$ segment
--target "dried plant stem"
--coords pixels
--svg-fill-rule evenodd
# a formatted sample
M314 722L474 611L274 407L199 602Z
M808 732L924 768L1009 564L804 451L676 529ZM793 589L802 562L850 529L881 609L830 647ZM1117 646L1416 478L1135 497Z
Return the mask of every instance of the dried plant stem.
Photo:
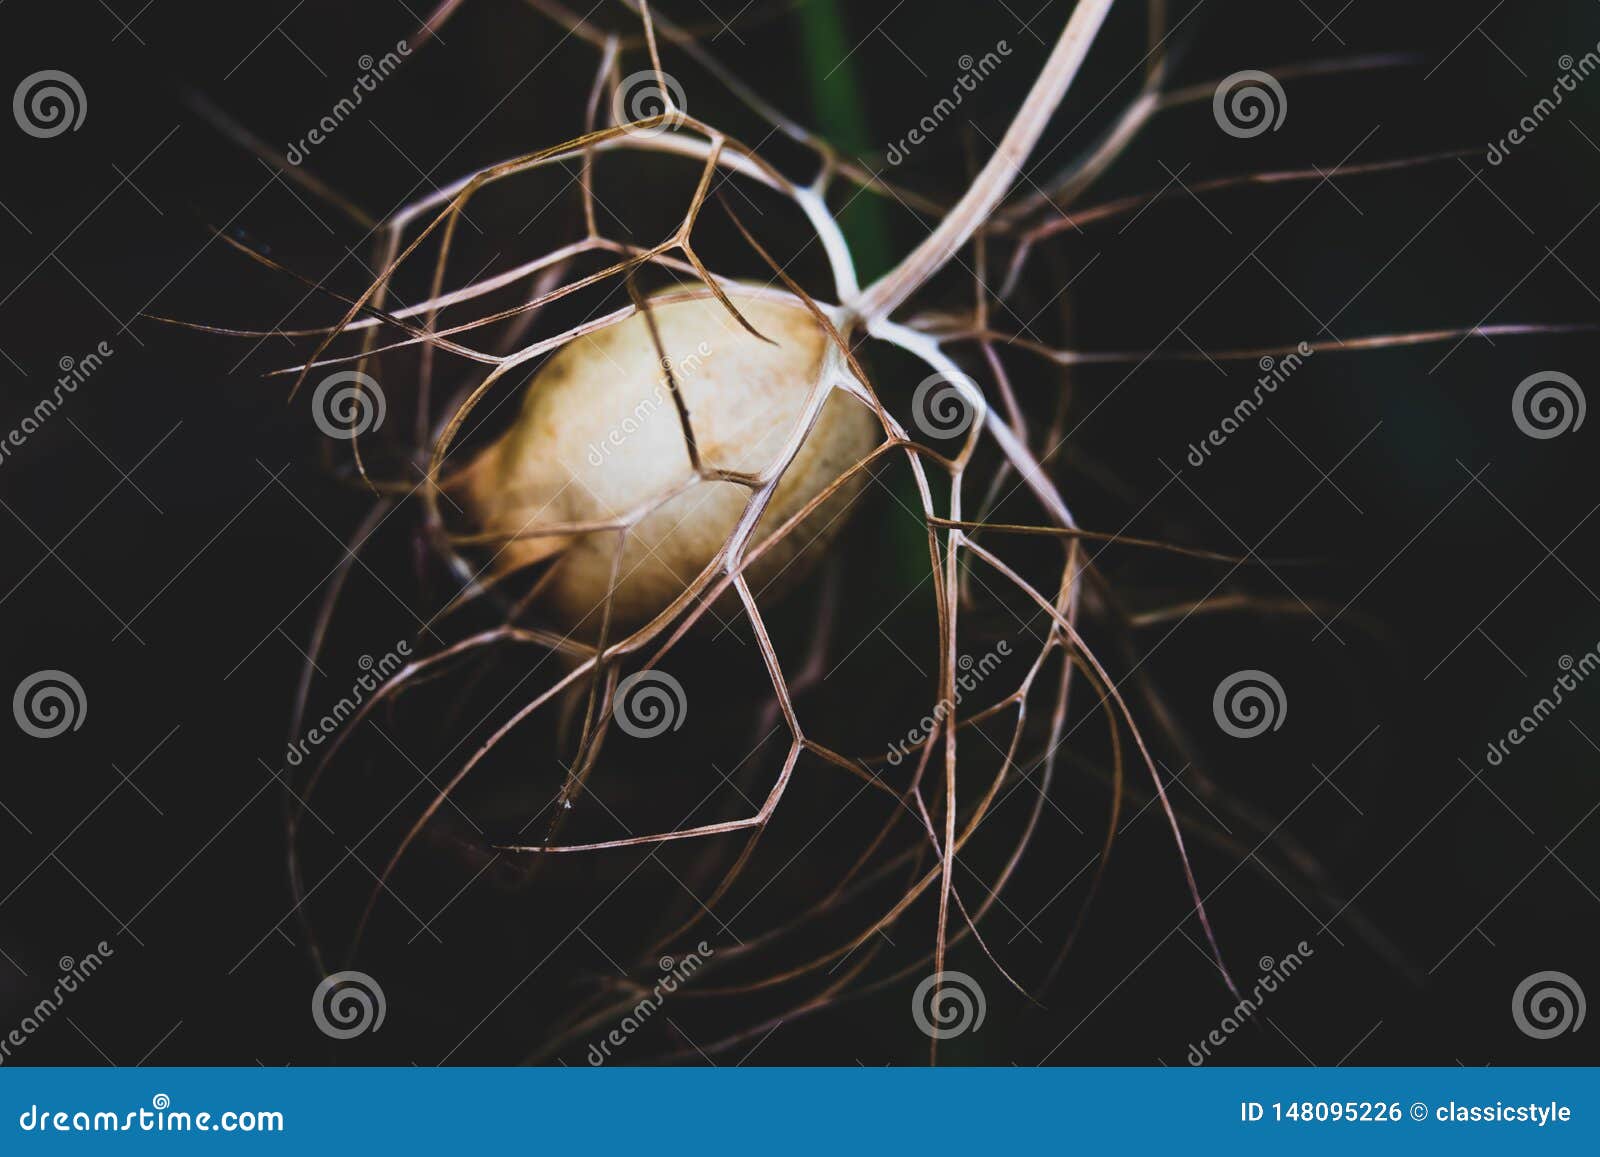
M940 270L992 214L1010 189L1074 78L1110 9L1114 0L1079 0L1044 67L993 154L964 195L935 229L901 264L863 291L851 308L869 323L889 315Z
M1079 0L998 145L952 206L904 192L906 202L940 219L892 271L861 289L854 255L829 204L829 184L841 178L877 195L903 195L761 99L713 58L691 31L661 19L645 0L623 0L641 19L642 37L622 37L549 0L527 1L599 51L577 138L477 170L402 207L375 228L372 284L358 297L329 293L344 314L333 326L230 333L313 338L314 351L286 371L303 382L312 369L419 353L414 442L401 462L423 479L385 482L394 492L422 490L427 536L461 588L429 622L501 587L490 556L525 538L615 536L610 583L593 643L522 623L564 555L498 610L503 622L410 662L363 703L325 749L289 813L292 859L312 792L372 710L456 666L530 644L543 651L524 679L550 664L547 679L504 719L496 712L459 731L435 768L459 761L389 855L356 925L350 958L400 861L470 773L535 712L549 711L567 772L552 804L531 811L524 832L551 812L546 828L498 846L497 852L545 854L611 851L739 834L706 871L712 899L647 953L652 958L730 895L795 777L803 754L861 781L860 794L893 802L888 818L819 899L781 925L720 949L707 972L758 959L757 952L857 902L876 906L830 949L755 978L684 993L698 998L757 992L811 977L789 1016L822 1008L861 976L870 992L932 964L942 982L952 946L971 942L1020 990L980 930L1031 844L1069 727L1068 692L1080 685L1110 726L1112 800L1108 827L1088 896L1096 894L1124 801L1124 747L1148 769L1177 847L1194 912L1227 979L1179 823L1122 689L1138 668L1116 678L1079 633L1080 616L1099 623L1110 601L1087 540L1243 565L1233 557L1145 538L1080 530L1051 473L1067 422L1066 366L1147 358L1143 352L1084 353L997 331L989 307L1016 287L1028 256L1075 224L1114 217L1147 205L1154 195L1110 201L1067 222L1063 209L1097 181L1157 112L1210 95L1210 84L1165 92L1166 0L1148 0L1149 46L1140 93L1084 154L1025 195L1011 193L1108 16L1113 0ZM820 676L820 649L786 673L749 576L751 567L863 472L904 460L927 541L939 673L930 693L957 703L957 674L982 575L997 574L1048 615L1046 636L1016 689L977 711L944 710L897 780L880 757L848 758L808 732L803 689ZM612 518L498 530L448 525L439 508L473 421L518 394L516 382L548 353L639 314L661 364L690 470L684 479ZM562 844L557 832L600 763L624 663L656 668L718 606L736 600L771 684L762 724L784 729L781 762L761 747L759 802L693 826ZM653 309L679 300L713 298L746 330L763 340L729 294L800 300L828 338L796 421L769 466L755 473L724 470L705 458ZM704 482L730 482L746 490L737 521L669 605L637 630L619 631L612 612L626 536L650 512ZM576 166L583 213L564 245L462 285L448 277L469 201L490 184L555 166ZM656 245L605 237L594 202L601 157L621 151L697 162L699 180L675 231ZM956 389L974 419L955 452L926 447L885 406L855 353L861 337L897 348ZM661 50L686 52L775 130L815 151L821 166L808 184L791 179L750 148L677 107ZM777 490L835 391L848 394L878 418L884 439L776 528L762 527ZM802 289L743 223L718 189L730 177L759 184L798 208L828 264L823 301ZM712 194L773 274L764 287L738 283L711 270L695 247L696 226ZM893 318L972 242L977 276L971 311ZM1033 429L1007 374L1008 347L1064 369L1049 428ZM627 123L601 122L622 82L624 49L643 50L667 111ZM1003 832L1008 853L995 875L979 876L968 842L1023 785L1038 793L1026 820ZM875 939L920 900L938 922L924 953L866 974L882 947ZM1038 586L998 553L998 537L1056 537L1063 559ZM545 307L591 290L599 308L554 337L533 334L532 323ZM423 243L438 245L423 301L388 308L399 267L422 260ZM1370 348L1537 328L1488 326L1351 340L1342 348ZM450 353L470 371L439 413L431 395ZM974 341L992 380L981 386L958 367L951 348ZM1024 489L1044 526L997 520L1003 503ZM1312 179L1306 171L1218 178L1215 189ZM634 283L647 268L694 283L653 297ZM476 316L445 312L505 289L512 303ZM557 1039L597 1022L587 1002L574 1008ZM1129 631L1160 618L1112 609L1111 626ZM974 787L971 752L988 741L996 753ZM1006 284L997 296L985 282L999 241ZM430 34L460 7L460 0L439 0L426 26ZM1030 699L1042 693L1048 726L1028 733ZM597 294L619 282L631 300L615 309ZM992 719L1011 729L1003 748L979 726ZM298 910L307 895L295 858L290 871ZM1060 680L1044 692L1035 687L1058 656ZM1343 168L1377 173L1427 159ZM317 625L311 653L318 654L332 601ZM950 489L937 497L928 475L941 470ZM1230 350L1210 357L1255 357L1271 350ZM296 705L296 726L304 710L309 674ZM1077 938L1087 900L1065 943ZM1301 75L1341 67L1309 64Z

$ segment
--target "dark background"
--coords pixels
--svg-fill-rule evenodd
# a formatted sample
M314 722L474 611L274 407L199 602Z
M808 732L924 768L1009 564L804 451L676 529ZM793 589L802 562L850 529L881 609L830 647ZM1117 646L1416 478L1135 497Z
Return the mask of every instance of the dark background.
M381 1032L334 1047L311 1024L307 931L291 912L277 770L317 592L370 503L273 370L306 347L205 336L137 318L142 311L237 327L271 327L306 291L209 238L212 225L347 293L364 287L362 231L197 120L178 95L194 88L280 149L347 92L361 57L413 34L419 16L400 3L206 5L11 1L0 12L4 89L42 67L71 71L89 95L81 131L37 141L5 124L0 223L0 426L10 429L50 388L59 362L108 341L115 354L0 470L0 687L57 667L85 686L84 726L51 742L0 729L0 1031L19 1021L54 981L56 962L109 941L116 955L12 1063L505 1063L522 1059L585 987L634 963L662 911L685 902L691 853L621 853L526 876L483 850L543 805L559 775L537 730L508 752L499 782L446 813L381 902L358 965L382 980L390 1011ZM1134 638L1226 805L1201 794L1175 745L1152 731L1176 804L1228 838L1188 840L1225 956L1243 986L1304 939L1315 955L1215 1057L1221 1063L1593 1063L1596 1025L1544 1042L1512 1022L1511 992L1529 973L1556 968L1599 994L1600 690L1586 685L1499 768L1484 753L1555 681L1558 660L1600 645L1592 420L1552 441L1524 437L1510 418L1510 393L1529 373L1560 369L1593 389L1593 334L1318 354L1203 468L1183 458L1254 380L1251 362L1120 365L1079 371L1062 487L1084 525L1311 564L1240 571L1228 587L1316 612L1220 615ZM1083 349L1214 349L1481 323L1600 319L1600 88L1583 87L1499 167L1483 155L1600 36L1593 3L1211 2L1178 11L1174 83L1207 83L1237 70L1401 52L1404 65L1290 81L1284 128L1248 142L1219 133L1206 101L1162 114L1087 201L1232 173L1470 151L1467 156L1392 173L1171 198L1063 241L998 328L1031 323L1069 277L1074 342ZM717 2L665 5L786 113L880 152L950 89L959 57L1007 40L1013 55L894 177L935 197L958 195L971 153L986 157L1064 20L1066 4L842 4L846 66L835 71L815 10ZM1126 824L1092 915L1058 980L1029 1005L969 943L954 958L988 993L988 1022L942 1055L962 1063L1179 1063L1233 1004L1208 960L1167 831L1153 810ZM473 0L311 157L310 169L379 215L476 167L577 134L596 51L510 0ZM931 620L909 611L874 629L926 562L883 480L840 542L848 635L802 712L840 750L873 752L927 707ZM318 935L343 942L397 834L371 825L403 796L402 827L463 757L444 689L406 700L343 766L308 871ZM718 1050L710 1045L776 1013L766 1001L684 1011L620 1061L706 1050L717 1063L918 1063L928 1047L908 1018L909 978ZM1103 725L1091 719L1005 907L984 927L998 958L1034 987L1072 925L1104 823ZM449 594L422 561L409 509L363 555L334 629L318 693L335 695ZM873 829L829 820L855 783L810 760L756 877L778 882L730 920L743 937L772 924ZM1131 92L1144 39L1139 5L1122 5L1049 133L1039 179L1085 148ZM760 688L760 668L706 646L685 656L695 730L633 773L739 764L760 702L702 697L694 663ZM538 181L485 210L461 267L510 261L571 236L576 202ZM1226 568L1113 549L1101 561L1123 599L1143 609L1205 594ZM1209 713L1218 680L1246 666L1274 672L1291 705L1283 728L1248 743L1220 734ZM755 144L766 128L668 48L693 112ZM867 251L906 252L930 224L890 200L846 218ZM653 239L681 184L624 169L611 197ZM801 651L817 596L808 588L771 613L780 650ZM637 831L679 823L623 781L607 797ZM1241 808L1293 841L1326 877L1321 890L1236 815ZM722 224L708 225L713 265L753 277L761 271ZM1059 381L1018 357L1019 392L1046 416ZM932 913L919 905L892 932L899 953L931 942ZM795 250L792 213L750 210L780 253ZM962 309L971 287L952 275L918 301ZM312 298L293 317L327 324L339 309ZM740 772L770 784L775 745ZM878 382L903 407L911 381ZM1053 311L1038 330L1065 345Z

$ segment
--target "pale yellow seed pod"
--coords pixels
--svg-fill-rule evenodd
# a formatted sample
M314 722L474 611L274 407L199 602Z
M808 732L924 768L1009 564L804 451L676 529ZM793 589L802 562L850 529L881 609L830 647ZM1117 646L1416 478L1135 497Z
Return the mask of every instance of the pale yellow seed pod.
M512 537L555 524L600 522L634 515L665 495L683 491L631 522L624 541L612 612L613 635L649 622L677 597L728 540L752 492L738 482L696 480L662 361L642 314L564 345L534 376L515 424L480 455L451 489L477 531L513 538L494 547L493 573L523 567L561 553L543 603L561 627L587 639L597 635L618 541L615 530L556 537ZM757 474L775 464L803 417L807 398L816 382L830 337L801 302L734 292L738 310L776 346L750 335L712 296L652 303L651 316L689 414L703 467ZM835 390L783 476L752 539L752 547L874 448L882 431L873 413L857 400ZM863 481L858 474L746 572L755 591L770 594L792 583L812 565L841 524Z

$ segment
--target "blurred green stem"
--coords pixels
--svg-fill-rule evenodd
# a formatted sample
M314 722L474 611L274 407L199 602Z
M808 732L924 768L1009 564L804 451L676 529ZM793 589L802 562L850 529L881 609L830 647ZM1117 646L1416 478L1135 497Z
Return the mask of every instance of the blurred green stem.
M819 132L843 154L859 159L871 150L867 137L863 100L839 0L813 0L803 8L800 22L814 118ZM893 259L889 249L887 217L883 201L876 194L864 193L851 183L839 186L845 201L838 214L839 223L854 256L859 280L865 285L891 268Z

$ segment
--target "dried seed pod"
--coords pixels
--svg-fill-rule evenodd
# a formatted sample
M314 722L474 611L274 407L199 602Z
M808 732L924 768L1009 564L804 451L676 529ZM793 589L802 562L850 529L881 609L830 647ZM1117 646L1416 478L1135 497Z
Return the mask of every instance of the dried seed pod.
M651 303L649 318L642 313L566 344L535 374L513 427L478 456L451 489L477 531L498 537L492 572L521 568L560 554L542 602L564 628L586 638L596 635L615 564L612 629L626 630L647 622L671 603L726 544L753 492L746 483L715 476L721 470L762 478L777 465L807 414L807 402L817 384L830 337L798 299L745 291L731 295L739 310L770 343L751 335L714 297L668 298ZM751 542L752 547L871 450L881 430L871 411L852 397L833 391L777 484ZM814 563L861 486L854 478L746 571L754 589L790 583ZM541 534L551 527L625 521L627 530L597 529L569 534ZM701 464L696 471L671 385L677 385Z

